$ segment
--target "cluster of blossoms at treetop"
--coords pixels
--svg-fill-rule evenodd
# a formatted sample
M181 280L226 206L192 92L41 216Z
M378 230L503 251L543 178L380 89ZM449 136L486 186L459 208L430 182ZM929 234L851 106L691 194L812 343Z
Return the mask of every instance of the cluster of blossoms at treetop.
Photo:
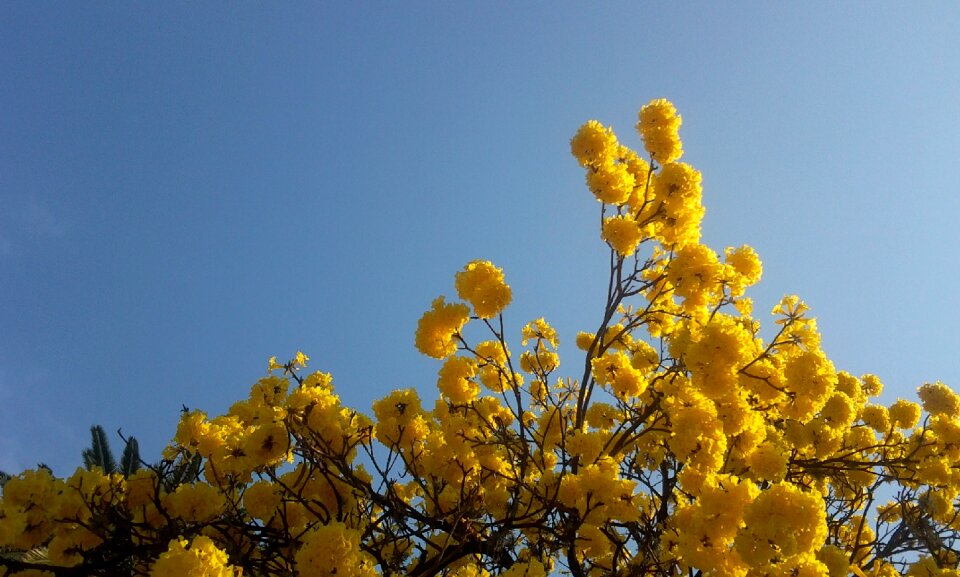
M599 121L585 123L572 138L571 148L601 209L600 238L610 247L606 301L596 326L577 334L561 365L561 338L544 318L513 326L504 315L513 295L502 270L488 261L472 261L455 275L456 298L437 297L419 321L413 342L421 353L438 360L438 400L427 404L414 389L395 390L373 404L371 416L342 405L329 374L307 371L303 353L283 364L271 358L267 374L222 416L185 410L163 459L127 476L83 469L62 480L45 469L27 471L7 482L0 505L0 576L119 575L151 576L454 577L634 576L745 577L957 577L960 479L960 396L940 382L919 387L919 400L880 404L881 380L839 371L822 349L817 324L800 298L788 295L773 309L773 331L764 339L746 291L761 278L761 260L747 245L718 253L700 242L701 174L683 161L678 111L664 99L642 107L637 126L646 153L632 151Z

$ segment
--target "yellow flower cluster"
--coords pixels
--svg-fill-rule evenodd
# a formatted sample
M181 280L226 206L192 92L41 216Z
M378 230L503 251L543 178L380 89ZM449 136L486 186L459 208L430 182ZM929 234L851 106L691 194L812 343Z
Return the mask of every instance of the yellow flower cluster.
M587 172L587 185L599 201L609 204L620 205L626 202L630 197L637 183L635 177L631 172L628 165L618 162L607 162Z
M738 248L727 248L725 252L726 258L726 264L733 269L734 274L728 275L730 278L735 279L735 288L733 294L742 294L743 290L747 287L757 283L760 279L762 274L762 265L759 257L752 247L744 245Z
M642 138L646 149L657 162L665 165L682 157L683 151L678 134L679 129L682 123L682 118L672 103L664 99L657 99L642 107L639 113L636 127Z
M742 566L743 561L733 547L735 540L745 524L744 520L745 510L758 495L760 489L753 483L728 475L724 475L711 479L711 483L705 485L697 501L675 510L670 520L670 529L667 539L667 546L680 566L685 569L698 569L708 574L743 574Z
M433 358L442 359L455 353L457 348L454 338L469 320L469 310L465 305L457 303L446 303L442 295L433 301L431 310L426 312L419 321L415 337L416 348L422 353Z
M643 233L637 221L631 215L618 215L604 219L602 227L601 236L607 243L623 257L632 255L643 238Z
M617 397L622 398L638 397L648 386L644 375L641 371L634 368L632 359L621 351L614 351L592 360L593 372L598 383L602 385L608 385Z
M559 345L559 339L557 331L542 317L529 323L523 327L521 345L526 346L530 340L538 339L547 343L555 350Z
M161 554L150 570L150 577L239 577L240 573L228 564L228 555L216 546L208 537L202 535L195 538L189 543L184 539L176 539L171 542L167 551Z
M192 523L204 523L212 520L222 513L226 505L226 500L223 494L214 486L204 483L183 484L163 497L163 506L170 514Z
M646 211L658 216L653 227L657 238L667 246L680 246L699 242L700 234L700 224L705 212L701 203L702 191L702 177L699 171L684 163L672 162L663 165L653 180L654 200Z
M683 308L688 312L694 312L716 303L722 295L723 268L715 252L708 247L698 244L689 244L679 249L667 269L667 280L672 285L674 294L683 300Z
M617 209L617 214L603 218L600 237L621 257L632 256L643 241L652 239L662 242L666 247L678 247L699 242L700 222L704 214L700 173L688 165L676 161L683 152L678 133L681 121L672 105L663 99L643 106L637 127L652 158L660 163L659 171L653 173L649 164L634 151L618 143L612 130L595 121L584 124L571 139L571 151L586 171L587 186L598 200Z
M595 121L590 121L581 127L571 140L571 151L583 167L587 169L586 184L600 202L622 206L633 195L637 186L645 183L646 173L643 169L643 164L631 161L629 150L620 146L612 130Z
M505 344L491 340L478 343L475 349L478 365L478 374L480 382L493 392L500 393L507 389L514 389L523 384L523 376L511 370L507 362L509 358L509 350L505 348Z
M63 483L55 481L47 469L40 469L33 471L27 471L9 481L4 488L2 508L0 515L4 521L0 525L0 544L23 550L28 550L42 544L52 530L50 515L46 509L35 505L53 502Z
M918 395L922 402L924 410L933 415L942 415L953 416L960 415L960 395L958 395L948 387L939 381L933 384L925 384L918 389Z
M394 390L389 396L374 402L373 407L375 417L377 421L376 432L377 439L386 446L395 446L401 449L411 450L424 440L430 431L430 427L427 417L422 408L419 396L415 390L411 389Z
M80 468L68 479L55 479L48 469L27 471L9 480L3 488L3 499L0 503L0 547L25 551L47 544L51 561L65 567L73 567L81 561L83 554L102 544L104 540L88 528L95 511L119 506L123 503L124 481L119 475L105 475L98 469L87 471Z
M599 166L615 160L619 152L619 145L616 137L611 129L592 119L583 125L571 140L571 151L573 155L583 167Z
M501 313L511 301L512 295L510 287L505 283L502 270L497 267L490 262L477 260L467 264L464 269L456 274L455 281L456 290L461 299L465 300L471 304L476 315L481 318L492 318Z
M294 558L298 575L322 577L373 577L377 574L374 569L374 559L360 549L360 533L338 522L327 525L321 525L310 531L304 536L302 545L296 553Z
M467 357L453 356L446 359L439 372L438 389L445 397L455 404L461 404L469 402L479 395L480 389L474 378L477 373L477 363L474 359Z
M822 546L827 535L826 518L822 495L806 492L792 484L780 482L761 492L744 510L743 527L736 536L735 549L745 563L754 568L762 568L772 565L786 565L790 567L798 567L805 564L820 564L815 555Z

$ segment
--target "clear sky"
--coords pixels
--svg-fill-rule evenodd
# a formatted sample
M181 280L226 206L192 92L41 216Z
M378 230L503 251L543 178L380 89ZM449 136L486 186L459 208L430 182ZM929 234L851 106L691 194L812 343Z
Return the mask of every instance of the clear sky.
M273 354L285 360L300 348L312 357L311 368L331 371L346 403L369 412L370 402L397 387L416 386L432 401L437 363L418 355L412 344L416 321L437 294L453 295L453 273L475 257L502 265L516 297L506 319L512 329L543 315L561 330L561 358L572 367L574 332L596 328L604 288L604 248L598 237L598 209L568 148L569 136L588 118L614 125L624 142L640 146L632 128L638 108L653 97L671 98L683 115L684 158L705 175L705 240L716 249L751 243L765 261L764 279L753 293L761 317L785 293L799 293L818 316L826 350L841 370L880 375L888 402L933 379L960 387L959 243L960 239L960 8L957 3L849 2L768 3L662 2L309 3L65 2L0 2L0 461L0 469L16 472L44 460L62 475L78 466L91 423L137 436L148 461L171 439L182 404L217 414L246 394Z

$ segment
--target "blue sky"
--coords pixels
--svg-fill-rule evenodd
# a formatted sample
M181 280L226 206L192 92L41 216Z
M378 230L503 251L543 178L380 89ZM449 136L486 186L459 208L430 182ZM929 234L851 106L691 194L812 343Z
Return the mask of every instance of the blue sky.
M146 458L153 459L172 435L182 404L218 413L246 394L272 354L286 359L300 348L312 357L311 367L331 372L346 403L362 409L394 388L416 386L432 400L437 366L411 346L416 321L437 294L453 295L452 274L472 258L488 258L504 268L516 298L506 318L515 335L524 322L544 315L561 330L561 359L573 366L572 335L595 326L604 289L604 248L597 235L597 208L568 149L569 136L588 118L614 125L624 142L640 146L632 128L639 105L659 96L674 100L684 118L685 159L705 174L705 240L716 249L751 243L765 261L764 279L752 294L763 312L784 294L797 293L811 305L824 333L825 348L840 369L880 375L890 401L935 378L960 387L957 291L960 199L960 8L950 3L505 3L84 3L7 2L0 5L0 391L0 470L17 471L43 460L62 475L78 465L92 423L139 437Z

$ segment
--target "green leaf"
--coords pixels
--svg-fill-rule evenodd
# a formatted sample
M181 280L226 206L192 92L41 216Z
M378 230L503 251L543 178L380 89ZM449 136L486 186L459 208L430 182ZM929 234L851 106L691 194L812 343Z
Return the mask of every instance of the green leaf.
M92 444L90 448L84 450L82 454L85 467L89 470L99 466L106 475L115 472L117 468L116 462L112 452L104 429L99 425L95 425L91 427Z
M171 472L169 479L170 485L167 491L172 491L181 484L192 483L198 479L200 474L200 469L202 461L202 457L197 453L188 458L180 457Z
M125 477L128 477L137 471L140 467L140 458L138 442L134 437L130 437L127 441L121 458L120 471Z

